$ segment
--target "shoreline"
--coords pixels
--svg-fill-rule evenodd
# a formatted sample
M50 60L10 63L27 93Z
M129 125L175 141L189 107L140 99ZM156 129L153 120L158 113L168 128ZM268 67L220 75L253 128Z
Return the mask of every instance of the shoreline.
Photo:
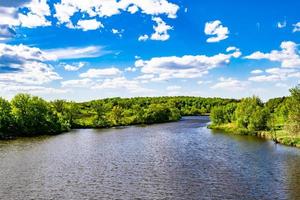
M273 134L271 131L256 131L250 132L252 131L237 128L234 124L223 124L221 125L208 125L207 128L214 130L223 132L227 134L246 135L254 136L257 137L269 140L273 140L276 143L292 147L300 148L300 137L293 137L289 135L283 130L276 130L276 136L274 139Z

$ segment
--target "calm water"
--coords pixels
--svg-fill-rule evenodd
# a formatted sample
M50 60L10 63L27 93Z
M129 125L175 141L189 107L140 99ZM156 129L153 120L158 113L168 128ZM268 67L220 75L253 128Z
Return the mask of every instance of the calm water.
M206 128L208 117L188 117L179 122L148 126L143 127L139 126L115 129L97 130L78 130L57 136L22 139L10 141L0 141L0 199L119 199L300 199L300 150L279 145L275 145L271 142L252 137L240 136L230 136L225 134L213 133Z

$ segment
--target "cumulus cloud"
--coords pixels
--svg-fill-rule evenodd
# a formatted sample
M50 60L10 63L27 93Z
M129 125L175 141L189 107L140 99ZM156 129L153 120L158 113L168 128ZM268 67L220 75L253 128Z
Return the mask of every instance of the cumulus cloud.
M51 82L51 81L61 79L61 77L56 73L51 65L43 63L52 59L44 52L37 48L29 47L25 45L15 45L1 44L0 42L0 70L6 69L4 73L0 73L0 82L5 83L9 82L14 83L26 84L39 85Z
M91 79L87 78L83 79L72 80L62 81L61 84L63 88L88 88L92 86L94 86L92 85L96 83Z
M28 9L28 12L25 14L19 13L18 16L20 23L21 26L31 28L42 26L50 26L51 24L51 22L46 19L46 17L51 15L50 8L46 0L33 0L23 6Z
M279 22L277 23L277 27L280 29L285 28L287 26L287 22L285 21L281 22Z
M77 23L77 24L76 28L81 29L84 31L94 30L105 27L103 25L103 24L95 19L91 19L89 20L79 20Z
M55 12L55 16L58 20L60 24L64 24L68 27L74 26L71 17L78 13L84 14L91 18L96 17L109 17L121 14L122 11L134 14L139 11L144 14L150 15L152 16L165 15L169 18L176 18L177 12L179 10L179 6L166 0L146 0L142 1L138 0L122 0L90 1L79 1L65 0L60 0L62 2L54 4Z
M256 70L252 70L251 73L252 74L260 74L264 72L263 70L257 69Z
M228 54L218 54L213 56L199 55L187 55L180 57L175 56L165 57L155 57L149 60L138 60L134 63L136 67L141 68L141 72L144 74L149 75L148 77L151 77L151 81L161 81L176 78L196 78L201 77L206 74L208 74L209 70L225 65L229 63L231 58L237 56L235 52Z
M145 41L149 39L149 36L145 34L146 35L143 35L139 36L138 41Z
M298 22L292 26L294 26L293 32L299 32L300 30L300 22Z
M217 89L232 90L240 91L245 89L248 84L247 82L238 80L233 78L226 78L222 77L218 80L220 81L211 87L213 89Z
M0 25L5 25L9 27L12 26L16 26L20 25L20 21L18 19L17 10L18 12L17 8L13 7L0 7Z
M3 24L10 26L21 26L29 28L33 28L43 26L50 26L52 22L48 20L55 17L58 21L57 23L73 29L76 28L85 31L98 29L103 27L102 23L97 20L99 19L121 14L122 12L126 12L133 14L140 12L147 15L154 16L164 15L170 18L176 18L179 6L166 0L146 0L142 1L138 0L109 0L101 1L63 0L54 3L46 0L33 0L29 1L25 0L23 1L5 1L0 9L0 18L1 20L0 25ZM79 17L78 21L74 21L73 18L75 15ZM50 9L50 6L55 9L52 13Z
M93 69L89 69L87 72L80 74L81 79L82 78L102 78L115 77L121 75L122 72L117 68L113 67L109 68Z
M245 57L247 59L252 59L256 60L265 59L272 61L279 62L281 63L281 67L286 68L300 68L300 55L298 49L298 45L295 43L291 41L285 41L280 44L281 49L280 51L276 50L274 50L269 53L263 53L259 51L255 52L254 53L250 55Z
M224 40L228 38L229 30L228 28L223 26L220 20L216 20L216 21L207 22L205 25L205 27L204 31L206 35L209 35L213 37L208 38L207 41L209 43L218 42L222 40Z
M158 24L155 26L153 26L155 32L151 35L151 40L156 40L165 41L169 39L170 37L168 33L168 31L173 29L172 27L168 25L159 17L155 17L154 19L153 17L153 22L154 21Z
M85 63L81 62L80 62L76 65L72 64L74 65L67 64L63 66L66 71L77 71L83 67L84 67Z
M124 29L119 29L121 30L115 29L113 29L111 30L113 34L118 35L120 37L124 36L122 35L124 31Z
M59 60L75 59L84 58L91 58L98 57L111 52L104 49L102 46L88 46L86 47L70 47L64 48L50 49L43 51L45 52L54 59Z
M296 69L292 69L282 68L276 67L278 68L270 68L265 71L266 74L262 75L253 76L249 78L250 81L259 82L275 82L287 80L289 78L300 78L300 72Z
M261 82L269 82L282 81L286 80L290 78L300 78L300 55L298 49L298 45L295 43L291 41L285 41L280 44L281 50L273 50L269 53L263 53L259 51L255 52L250 55L245 57L247 59L253 59L255 60L266 59L270 61L279 63L280 67L268 68L270 69L265 70L265 74L248 77L250 81ZM260 71L259 69L260 74L262 73L261 69ZM254 74L256 73L251 73Z
M135 67L128 67L124 69L126 70L124 71L129 72L134 72L138 69Z
M11 27L10 27L7 25L0 25L0 41L3 41L11 38L15 36L16 34L15 30Z
M146 34L139 36L138 41L145 41L149 39L154 40L161 41L165 41L169 39L170 37L168 31L173 29L174 28L168 25L159 17L153 17L152 20L157 24L153 26L154 32L150 37Z

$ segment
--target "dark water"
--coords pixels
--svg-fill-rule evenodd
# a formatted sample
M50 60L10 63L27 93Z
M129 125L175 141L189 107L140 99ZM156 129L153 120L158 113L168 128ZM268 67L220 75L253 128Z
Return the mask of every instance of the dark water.
M137 199L300 199L300 150L298 149L275 145L271 142L252 137L240 136L230 136L225 134L213 133L206 128L207 118L203 117L188 117L179 122L141 127L136 126L120 129L92 130L78 130L57 136L22 139L10 141L0 141L0 198L5 200L14 199Z

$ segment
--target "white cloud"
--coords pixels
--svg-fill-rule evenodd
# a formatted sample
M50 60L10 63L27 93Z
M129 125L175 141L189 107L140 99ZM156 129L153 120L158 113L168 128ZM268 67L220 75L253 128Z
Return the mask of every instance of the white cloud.
M281 67L286 68L300 68L300 57L298 49L297 50L298 45L295 43L291 41L285 41L281 43L280 48L281 46L281 50L282 51L274 50L269 53L263 53L259 51L255 52L254 53L250 55L245 57L247 59L255 59L253 60L267 59L271 61L279 62L281 63Z
M24 27L33 28L41 26L50 26L51 24L51 22L46 19L46 16L50 16L51 14L49 5L48 5L46 0L33 0L23 6L29 10L29 12L25 14L19 14L18 19L19 17L20 25Z
M128 12L134 14L139 11L145 14L153 16L166 15L170 18L176 18L177 11L179 10L179 6L166 0L142 0L144 1L136 0L120 0L90 1L79 0L75 1L71 0L61 0L61 2L54 4L55 12L57 13L53 16L57 18L60 24L66 24L67 27L72 27L71 17L78 13L84 14L88 17L109 17L121 14L122 11Z
M19 93L21 92L26 93L30 92L32 94L51 94L55 93L57 94L64 93L68 92L68 90L56 88L40 86L24 85L18 84L14 84L10 83L10 84L0 82L0 88L1 92L3 92L8 93L6 92L13 93Z
M176 85L171 85L173 86L169 86L165 89L168 91L177 91L181 89L183 87Z
M112 33L118 35L120 37L122 37L122 33L124 32L124 29L119 30L117 29L112 29Z
M139 36L138 41L145 41L149 39L149 36L145 34L146 35L143 35Z
M245 89L248 84L247 82L238 80L233 78L226 78L222 77L218 80L220 81L211 87L213 89L221 89L228 90L232 91L232 90L236 91L240 91Z
M89 69L87 72L80 74L81 79L82 78L104 78L120 76L122 73L118 68L112 67L110 68L93 69Z
M126 70L124 71L129 72L134 72L138 69L134 67L128 67L124 69Z
M7 3L7 5L15 5L10 7L0 7L0 18L1 20L0 25L21 26L31 28L42 26L51 26L49 19L56 18L58 24L63 25L69 28L79 28L85 31L97 29L103 27L102 23L96 20L97 19L121 14L123 12L127 12L133 14L140 12L147 15L154 16L165 15L169 18L176 18L179 6L166 0L107 0L103 1L101 0L97 1L73 0L62 0L59 2L55 3L45 0L33 0L29 1L25 0L20 3ZM76 23L73 18L75 15L80 17ZM54 8L54 13L51 13L50 6ZM19 8L26 8L22 12L19 12Z
M106 79L100 83L96 84L91 88L94 89L99 90L108 89L117 89L123 91L125 90L131 93L143 93L152 92L154 91L142 87L139 81L135 80L128 80L127 78L123 77L114 77L116 78L112 78Z
M263 71L259 69L255 69L257 70L253 70L252 69L251 74L259 74L263 73Z
M229 31L228 28L223 26L220 20L216 20L216 21L207 22L205 25L205 27L204 31L206 35L214 36L209 38L207 40L208 43L218 42L222 40L224 40L228 38Z
M203 55L195 55L197 56L190 55L186 55L182 57L171 56L169 57L156 57L146 61L142 60L138 60L135 62L135 66L141 68L141 72L144 74L148 74L152 75L151 81L161 81L176 78L196 78L201 77L206 74L208 74L209 70L210 70L229 63L231 58L236 56L235 52L229 54L218 54L210 57Z
M62 81L61 84L63 88L88 88L94 85L95 83L94 81L88 78L83 79L73 80Z
M26 84L39 85L50 82L54 80L58 80L62 78L54 71L52 66L44 62L51 60L51 58L44 52L37 48L29 47L25 45L15 45L1 44L0 42L0 68L6 69L6 73L0 73L0 83L7 83L9 82L13 84L19 83L20 84Z
M277 27L280 29L285 28L287 26L287 22L285 21L281 22L279 22L277 23Z
M292 26L294 26L293 32L299 32L300 30L300 22L298 22Z
M300 78L300 74L298 70L297 72L297 69L293 69L281 68L277 67L279 68L270 68L265 71L268 74L264 75L254 76L249 78L250 81L259 82L268 82L283 81L288 79L289 78Z
M19 21L18 19L17 12L17 8L11 7L0 7L0 25L17 26L21 23Z
M135 5L131 5L133 6L128 7L127 11L131 13L132 14L136 14L134 13L138 12L139 8Z
M102 46L88 46L86 47L71 47L54 49L50 49L43 51L45 52L54 59L59 59L57 60L64 59L73 59L86 58L90 58L99 57L108 53L110 52L105 50L104 50Z
M76 28L81 29L84 31L94 30L105 27L103 25L103 24L95 19L91 19L89 20L79 20L77 23L77 24Z
M226 52L235 51L240 51L237 47L231 46L227 48L226 51Z
M16 34L15 30L13 28L8 26L9 25L1 25L0 23L0 42L3 41L7 40L15 36Z
M76 65L72 65L68 64L64 65L64 69L67 71L77 71L83 67L84 67L85 63L81 62L80 62L75 66Z
M155 32L151 35L151 40L156 40L165 41L169 39L170 37L168 33L168 31L173 29L172 27L168 25L159 17L154 17L152 20L156 22L158 24L155 26L153 26Z

